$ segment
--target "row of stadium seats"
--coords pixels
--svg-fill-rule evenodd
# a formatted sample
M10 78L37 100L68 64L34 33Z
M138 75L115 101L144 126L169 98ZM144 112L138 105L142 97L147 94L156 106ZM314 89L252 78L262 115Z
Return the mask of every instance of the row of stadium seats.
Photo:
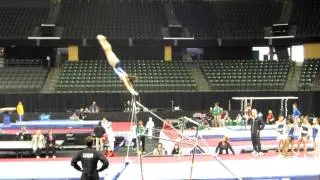
M302 89L309 89L311 88L313 83L316 78L316 77L320 75L320 59L308 59L304 61L301 72L299 83L299 88Z
M139 60L137 61L123 61L122 64L127 73L138 77L135 83L135 87L139 91L191 91L196 90L196 85L191 75L190 69L183 63L179 61L175 61L170 63L165 63L159 60ZM67 62L64 66L58 84L57 90L61 92L79 91L90 92L112 92L125 91L122 83L109 66L107 66L105 61L99 60L81 60L78 62Z
M62 2L62 8L60 12L57 24L63 26L65 30L64 31L63 36L67 38L78 38L80 37L93 38L98 34L102 33L111 38L127 38L150 39L158 39L162 38L161 31L161 27L167 26L167 21L165 18L164 8L160 1L141 2L143 1L100 1L94 0L89 2L87 1L69 0Z
M48 70L46 70L42 68L2 68L0 72L0 91L3 92L7 92L28 91L37 91L41 90L48 73Z
M223 2L217 2L211 3L213 9L212 11L216 13L215 15L216 28L218 36L224 39L262 39L264 36L264 26L270 26L277 22L280 16L282 7L282 2L276 1L250 1L239 1L233 2L229 1Z
M319 12L320 6L320 1L318 0L307 0L309 1L301 0L295 0L293 8L292 13L290 20L290 24L299 26L298 27L297 32L297 37L319 37L320 35L320 18L318 18L320 14Z
M25 8L27 7L0 7L0 38L2 39L15 38L26 38L26 37L31 35L36 26L38 26L44 21L48 14L49 10L49 8L32 7Z
M26 66L31 67L42 66L44 63L42 59L5 59L5 66L8 67L24 67Z
M96 0L87 1L71 0L66 1L62 1L56 24L63 27L63 38L69 39L88 38L93 38L100 33L106 34L108 37L120 39L128 38L145 39L161 39L163 35L160 29L168 26L168 20L165 13L164 2L160 1L138 1L126 0L118 1L110 0L106 1ZM283 3L282 1L269 0L261 1L252 0L232 1L204 1L190 0L188 1L172 1L174 11L178 21L185 27L190 30L190 33L197 39L214 39L218 38L227 39L262 39L264 35L264 27L277 23L280 17ZM49 8L37 7L0 7L0 39L15 38L24 38L32 34L32 31L43 22L48 16ZM297 0L293 2L293 6L289 24L292 25L297 25L297 37L320 37L320 22L319 17L320 1L314 0Z
M266 61L240 60L217 60L213 61L206 61L201 64L201 68L204 75L208 81L212 89L221 90L268 90L283 89L286 81L289 70L290 61L282 61L278 62L274 61Z
M290 61L268 61L238 60L212 60L210 61L203 61L200 66L202 72L209 83L212 90L276 90L283 89L287 78L290 66ZM192 76L190 68L184 63L180 61L175 61L168 63L158 60L139 60L135 61L123 61L122 65L129 75L133 75L138 77L135 83L136 89L141 92L182 91L194 91L197 89L195 81ZM126 91L122 83L114 73L111 67L107 65L105 61L101 60L81 60L78 62L66 62L63 67L62 72L59 78L57 89L58 92L117 92ZM24 68L2 68L0 72L0 91L4 92L11 91L37 91L41 89L47 75L48 70L41 68L35 68L28 67ZM299 84L299 89L310 89L319 75L320 59L313 60L305 60L302 67Z

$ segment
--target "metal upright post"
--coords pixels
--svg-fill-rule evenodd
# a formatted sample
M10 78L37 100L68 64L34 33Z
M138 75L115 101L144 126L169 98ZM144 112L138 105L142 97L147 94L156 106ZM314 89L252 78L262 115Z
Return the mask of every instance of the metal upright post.
M140 138L138 135L136 138L136 142L139 159L140 169L141 176L141 180L144 180L143 170L142 153L144 152L141 152L140 147ZM137 105L136 96L133 96L133 100L134 102L132 106L133 108L133 113L132 117L134 118L134 122L136 126L136 130L135 130L137 134L138 122L138 120L136 115L137 111Z
M281 99L280 108L280 112L283 113L281 114L285 116L284 103L284 99Z
M285 99L284 105L285 107L285 117L289 116L288 115L288 109L287 105L288 99Z
M192 176L194 163L195 155L196 147L198 146L194 146L193 150L192 151L192 162L190 172L190 178L188 179L192 180ZM196 131L196 136L195 134L197 140L198 136L199 126L197 126Z
M136 144L139 158L140 170L141 176L141 180L144 180L143 170L142 153L141 151L140 153L140 141L139 136L137 136L137 126L138 122L136 114L137 114L137 105L136 96L132 95L131 106L131 126L130 124L131 133L135 133L136 135ZM127 149L127 155L126 160L127 162L130 160L128 160L130 145L132 142L132 136L131 139L129 142L130 143ZM136 128L136 129L132 129L133 127L134 124Z

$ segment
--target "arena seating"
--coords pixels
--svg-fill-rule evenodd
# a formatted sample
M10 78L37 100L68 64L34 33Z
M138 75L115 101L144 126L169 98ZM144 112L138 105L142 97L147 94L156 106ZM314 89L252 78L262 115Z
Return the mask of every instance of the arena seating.
M159 60L139 60L135 61L122 61L123 67L127 72L129 74L137 76L138 78L135 84L136 89L139 91L189 91L196 89L196 85L190 74L190 70L181 61L174 61L171 63L165 63ZM107 66L105 61L101 60L81 60L78 62L67 62L64 66L58 85L57 90L61 92L68 92L72 91L79 92L113 92L126 91L122 83L109 66Z
M263 39L264 35L264 26L270 26L274 23L278 23L277 22L280 16L281 12L282 3L274 1L224 1L222 2L211 2L213 8L212 10L215 14L215 18L214 20L217 33L219 38L226 39Z
M296 0L293 7L290 22L291 25L297 25L298 29L297 30L297 37L318 37L320 34L320 19L318 18L320 14L319 12L320 6L320 1L316 0L308 0L307 4L306 1L302 0Z
M42 87L47 76L48 72L48 70L41 68L2 68L0 72L0 91L3 92L17 92L24 91L22 92L29 91L39 91Z
M197 39L210 39L214 38L231 39L262 39L264 36L264 26L270 26L274 23L276 23L280 15L282 3L281 2L267 1L249 1L228 1L218 2L180 1L173 2L175 8L176 14L178 18L184 26L188 28Z
M63 35L66 38L95 38L96 35L100 33L105 34L108 38L122 39L126 38L147 39L157 39L161 38L161 27L167 26L165 16L163 5L161 1L103 1L93 0L89 1L69 0L67 1L62 1L62 7L60 11L57 24L65 28Z
M303 64L300 77L299 84L299 88L302 89L309 89L312 87L313 83L317 76L318 75L319 77L320 73L320 59L306 59Z
M177 18L181 22L183 26L188 28L189 29L191 34L197 39L209 39L216 38L215 30L214 29L213 25L215 24L214 21L214 12L211 10L210 5L208 2L190 1L174 1L172 3L176 13Z
M31 35L35 27L40 25L44 20L47 17L49 9L48 8L30 7L0 7L0 38L2 39L17 38L25 38L30 35Z
M5 59L5 66L8 67L35 67L43 65L43 60L41 59Z
M266 61L242 60L213 60L211 61L207 60L202 63L201 66L202 71L209 83L212 89L221 90L269 90L282 89L285 84L289 70L290 61Z

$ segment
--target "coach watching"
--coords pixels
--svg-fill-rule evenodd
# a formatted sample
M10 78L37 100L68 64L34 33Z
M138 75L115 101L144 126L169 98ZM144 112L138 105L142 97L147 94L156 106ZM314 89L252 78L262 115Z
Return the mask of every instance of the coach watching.
M85 139L85 142L88 148L84 149L77 153L78 154L72 158L71 164L75 169L82 172L81 180L99 180L99 173L109 167L109 163L105 156L100 152L93 149L92 148L94 140L94 138L90 136ZM102 161L102 166L98 169L97 170L97 165L98 161ZM82 167L82 168L78 165L78 161L81 161Z
M96 142L95 146L96 144L96 150L101 151L103 151L103 147L104 143L103 137L106 132L104 127L102 125L101 121L99 121L98 125L94 130L94 132L96 139L95 143Z
M263 155L263 153L261 151L260 135L260 131L264 129L265 124L262 118L258 116L257 110L256 109L252 109L252 114L251 118L248 119L248 122L251 126L251 138L253 147L253 151L252 154L257 155L255 154Z

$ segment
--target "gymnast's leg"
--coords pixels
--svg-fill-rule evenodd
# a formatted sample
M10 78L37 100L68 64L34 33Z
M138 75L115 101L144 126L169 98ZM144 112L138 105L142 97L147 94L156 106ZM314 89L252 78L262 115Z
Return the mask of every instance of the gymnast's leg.
M104 51L107 58L108 63L111 65L114 71L119 77L123 82L126 87L131 94L137 96L138 94L134 89L132 84L135 79L135 77L129 77L127 73L121 68L120 61L117 57L112 50L112 48L111 44L107 41L105 36L101 35L98 35L97 38Z
M121 62L120 61L117 57L112 50L112 46L111 45L106 39L106 37L102 35L98 35L97 38L104 51L107 58L108 63L114 68L116 68L117 64Z

